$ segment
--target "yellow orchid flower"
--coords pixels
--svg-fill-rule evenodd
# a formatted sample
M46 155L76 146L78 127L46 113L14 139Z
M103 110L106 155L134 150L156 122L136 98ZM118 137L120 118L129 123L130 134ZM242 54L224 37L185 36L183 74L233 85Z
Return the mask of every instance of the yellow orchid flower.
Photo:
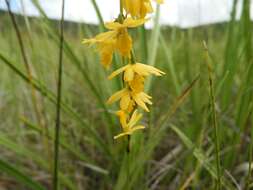
M90 45L96 44L101 57L101 64L107 68L110 66L112 59L113 52L118 51L122 56L129 57L130 55L130 51L132 48L132 39L128 33L126 28L133 28L144 24L147 20L148 19L141 19L135 20L131 18L127 18L121 23L117 22L113 22L105 23L105 27L111 31L106 32L99 34L93 38L89 39L84 39L83 42L85 44L92 44Z
M159 4L163 4L164 2L164 0L154 0Z
M136 74L135 73L134 79L132 81L128 82L128 84L131 90L135 92L140 92L144 91L144 84L145 78L143 76Z
M125 88L121 90L112 95L107 101L107 104L111 104L115 102L120 100L120 106L121 110L128 110L130 105L131 107L133 104L133 102L138 105L146 111L149 112L149 110L146 104L152 105L152 102L149 100L153 98L144 92L132 91L128 88Z
M118 135L114 136L114 139L118 139L119 138L127 135L131 135L134 131L142 129L146 128L142 125L136 125L141 118L142 118L142 114L138 113L138 112L136 109L133 113L128 123L127 120L128 119L127 115L124 111L121 110L117 112L117 114L119 117L120 121L123 131L123 132Z
M124 81L128 82L133 80L136 73L137 74L145 77L150 75L153 74L157 76L160 76L165 73L158 69L152 66L144 64L138 63L134 63L136 64L129 64L113 72L108 78L111 79L123 72L124 72Z
M132 93L125 93L124 94L125 90L122 95L121 92L115 93L115 96L112 96L108 101L109 104L114 102L112 102L113 98L119 95L123 97L120 99L120 108L123 110L128 111L126 112L131 113L135 107L136 105L136 103L132 97L131 99L131 94L134 95L135 98L137 96L134 94L137 94L143 91L144 89L144 77L140 76L141 75L136 75L134 79L130 82L128 83L129 85L130 90L131 88ZM138 103L141 104L143 103ZM117 101L116 99L115 101ZM137 99L138 101L138 98Z
M126 12L127 13L131 15L132 17L143 18L148 14L153 12L153 9L150 0L123 0L123 6ZM155 0L156 2L160 4L163 3L163 0Z

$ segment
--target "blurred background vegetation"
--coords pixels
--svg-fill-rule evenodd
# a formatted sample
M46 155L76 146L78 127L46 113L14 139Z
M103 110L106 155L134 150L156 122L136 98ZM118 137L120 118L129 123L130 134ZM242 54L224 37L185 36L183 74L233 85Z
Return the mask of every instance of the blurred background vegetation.
M252 126L253 118L252 111L253 103L252 24L250 20L250 4L248 0L244 0L242 16L237 22L235 18L236 8L233 9L230 23L209 25L188 29L181 29L174 27L158 26L159 10L155 16L155 25L152 30L140 29L132 29L131 34L134 39L134 47L139 61L146 64L154 65L166 72L166 76L154 79L147 84L147 92L153 96L153 105L150 113L145 115L144 123L147 127L144 132L134 134L131 143L131 150L128 155L126 151L127 139L113 141L113 136L120 131L120 126L113 113L117 107L105 105L106 99L122 85L118 80L108 81L107 76L112 70L104 70L100 64L98 54L94 49L81 44L82 39L93 36L101 31L103 27L67 22L64 29L65 40L64 47L63 93L60 150L60 189L100 189L135 190L156 189L160 190L191 189L215 189L216 179L221 179L222 189L253 189L251 171L252 139L253 130ZM38 5L41 15L38 19L15 15L24 44L32 79L24 62L16 34L7 11L0 13L0 150L0 189L51 189L53 158L53 150L56 102L57 72L59 41L58 22L48 19ZM220 177L216 169L215 148L215 130L212 119L214 112L211 108L214 102L217 119L221 171ZM113 60L113 69L123 66L119 58L116 54ZM213 87L215 100L210 97L210 87ZM204 40L207 44L207 51L203 44ZM213 86L210 86L210 74Z

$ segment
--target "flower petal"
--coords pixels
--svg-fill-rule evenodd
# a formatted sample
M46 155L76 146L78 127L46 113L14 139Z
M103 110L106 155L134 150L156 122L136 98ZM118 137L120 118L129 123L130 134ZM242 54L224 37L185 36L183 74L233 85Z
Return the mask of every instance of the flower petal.
M130 56L130 52L132 48L132 39L129 35L126 29L121 29L118 33L116 43L117 50L119 51L122 56L128 57Z
M127 110L130 104L131 98L128 92L127 94L126 94L121 98L120 102L120 106L121 110Z
M133 80L134 78L134 72L132 68L133 67L129 67L125 70L124 75L124 81L129 82Z
M137 125L139 126L136 126L132 128L131 127L131 131L132 133L137 130L144 129L145 129L145 126L141 125Z
M125 65L127 66L121 67L121 68L117 70L110 74L112 75L108 76L108 79L111 79L118 75L127 69L130 65Z
M124 131L128 129L127 121L127 117L128 117L124 111L121 110L116 113L119 117L120 122L122 127Z
M117 139L124 136L129 135L131 134L130 130L129 132L125 132L121 133L118 135L114 136L114 139Z
M152 105L152 102L148 99L151 99L151 97L145 93L144 92L140 92L142 93L139 93L139 95L143 102L147 103L151 105Z
M122 27L123 25L117 22L108 22L104 24L106 26L104 27L110 30L115 30Z
M135 93L142 92L144 89L144 80L145 80L143 76L136 74L135 73L133 80L128 82L129 85L132 91L137 92Z
M117 33L114 31L107 31L109 32L104 32L97 35L93 38L87 39L85 39L81 42L85 44L86 43L90 43L90 44L103 42L107 43L105 42L111 42L111 40L112 40L116 37Z
M147 15L145 14L152 13L153 12L153 8L151 4L150 0L146 0L146 2L144 1L140 11L140 17L143 18Z
M145 76L149 76L147 75L153 74L157 76L161 76L162 74L166 74L165 73L158 69L152 66L139 63L136 63L134 66L134 71L140 75Z
M132 100L131 99L129 106L127 110L128 113L131 113L133 111L135 104L136 103Z
M101 59L101 63L104 67L108 68L110 65L112 61L112 57L114 49L114 47L113 43L109 43L105 44L104 43L100 43L99 46L98 50L100 54Z
M145 103L138 94L133 94L132 96L135 102L142 108L146 111L149 112L149 110Z
M125 19L123 23L124 26L129 28L133 28L144 24L145 22L149 20L150 19L134 19L130 17L129 17Z
M159 4L163 4L164 2L164 0L154 0Z
M132 117L131 117L129 122L128 125L131 129L142 117L142 115L140 112L139 114L137 110L136 109L132 115Z
M134 17L139 16L139 14L141 7L142 3L140 2L143 0L123 0L123 4L124 8L126 11L126 12L132 14L130 15Z
M117 101L127 94L128 92L128 90L126 89L122 89L124 90L121 90L112 95L107 101L107 104L111 104Z

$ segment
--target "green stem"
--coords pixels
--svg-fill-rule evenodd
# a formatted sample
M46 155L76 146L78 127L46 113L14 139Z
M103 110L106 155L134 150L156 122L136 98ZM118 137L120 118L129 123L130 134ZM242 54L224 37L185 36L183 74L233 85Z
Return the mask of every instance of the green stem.
M210 97L211 101L211 108L213 124L215 132L214 131L215 145L216 165L217 173L217 181L216 188L217 190L221 190L221 178L220 163L220 159L219 152L220 148L219 145L218 128L217 118L215 106L215 100L213 82L212 69L210 64L208 62L208 50L206 42L204 40L205 55L207 65L208 69L209 79Z
M127 178L126 182L127 184L127 188L125 189L130 190L130 182L129 184L130 180L130 134L128 137L128 144L129 148L128 146L129 149L126 156L127 156Z
M41 127L43 127L43 145L48 154L48 156L51 160L51 155L49 146L50 146L48 141L46 137L45 137L48 133L48 129L42 117L42 115L40 111L38 99L36 92L36 90L33 85L32 83L33 77L31 66L29 64L28 57L25 49L25 45L19 28L14 14L12 13L9 0L5 0L7 7L7 8L12 24L15 31L18 42L23 60L28 77L28 84L30 88L31 92L31 98L32 104L34 108L36 118Z
M126 179L127 190L129 190L129 182L128 184L130 175L129 172L129 166L130 168L129 162L130 156L129 158L130 150L130 145L131 137L129 134L127 137L127 146L126 150L127 154L127 181ZM119 18L121 23L123 23L124 18L123 9L123 0L120 0L120 13ZM135 60L133 50L131 50L131 63L134 58ZM123 82L124 84L124 80L122 76ZM123 59L124 61L124 58Z
M131 59L130 63L133 64L137 63L136 62L135 54L134 53L133 48L130 53L131 53Z
M119 23L123 24L124 20L123 6L123 0L120 0L120 11L119 15L117 19Z
M123 0L120 0L120 14L123 15Z
M58 178L59 158L59 147L60 127L60 123L61 117L60 119L61 113L61 107L62 87L62 77L63 57L63 46L64 36L63 32L64 26L64 14L65 4L65 0L63 0L62 3L62 11L60 29L60 42L59 57L58 76L57 93L56 118L55 134L54 153L54 169L53 184L53 188L54 190L58 190Z
M139 32L141 37L140 41L141 39L141 47L142 63L146 63L147 58L148 54L148 50L147 46L149 45L147 43L146 30L144 25L140 27L139 30Z
M251 130L250 144L249 149L249 162L248 173L246 181L246 185L245 190L249 190L250 189L249 185L250 187L251 179L252 174L251 176L252 164L252 159L253 149L252 151L253 145L253 126L250 128ZM251 113L252 115L253 117L253 113ZM253 110L253 105L252 108Z
M101 32L105 31L104 22L103 18L100 11L98 6L96 2L96 0L91 0L91 1L96 12L97 16L99 20L99 27Z
M130 146L131 136L129 134L127 137L127 152L129 155L130 151Z

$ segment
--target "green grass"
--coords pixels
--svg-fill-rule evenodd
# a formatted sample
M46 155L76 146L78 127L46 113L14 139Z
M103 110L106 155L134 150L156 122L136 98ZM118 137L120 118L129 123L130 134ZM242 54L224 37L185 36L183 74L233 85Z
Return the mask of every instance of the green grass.
M105 105L106 99L122 85L116 80L108 81L107 76L113 70L121 66L120 58L115 54L113 61L113 68L107 71L100 66L98 54L94 49L81 44L82 38L93 36L105 28L75 23L65 23L65 36L63 61L62 114L60 139L59 174L60 189L114 189L118 190L173 189L214 189L218 180L221 184L221 189L250 189L253 183L248 164L252 157L253 90L252 31L252 23L249 18L249 1L245 0L242 18L238 21L232 20L228 23L182 30L177 28L159 26L157 23L152 31L143 28L130 30L133 37L136 57L144 63L154 65L167 73L163 78L152 78L145 87L153 97L153 105L149 114L145 114L144 123L147 127L143 133L139 132L131 136L131 154L126 153L127 140L113 141L113 136L119 133L120 127L113 113L118 107ZM34 78L30 83L9 14L0 13L0 126L1 131L0 140L0 186L6 189L52 189L54 135L59 43L58 22L47 19L41 9L41 18L33 19L20 16L16 19L24 42L29 64ZM217 147L213 123L214 112L217 119L219 146L220 171L217 171ZM210 98L207 60L212 69L213 90ZM39 120L35 108L31 93L31 85L36 91ZM208 43L208 58L203 45L203 39ZM155 20L158 20L159 12L157 11Z

